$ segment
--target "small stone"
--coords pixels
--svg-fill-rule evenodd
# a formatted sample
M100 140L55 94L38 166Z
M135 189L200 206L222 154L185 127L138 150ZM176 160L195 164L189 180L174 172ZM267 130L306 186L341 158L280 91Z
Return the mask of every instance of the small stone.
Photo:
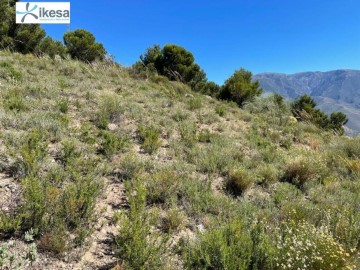
M111 131L113 131L117 129L117 125L112 123L108 124L108 129Z

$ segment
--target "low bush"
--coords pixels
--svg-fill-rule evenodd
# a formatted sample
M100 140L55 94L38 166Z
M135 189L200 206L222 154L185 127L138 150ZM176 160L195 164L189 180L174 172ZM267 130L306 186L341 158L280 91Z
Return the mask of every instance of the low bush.
M56 253L62 253L75 244L82 244L84 240L85 236L89 235L90 230L88 226L93 216L95 201L101 188L100 183L91 176L82 176L77 172L73 172L72 181L63 189L59 188L57 183L52 183L47 181L47 177L41 178L33 176L22 179L23 196L23 200L16 210L16 216L8 215L1 217L1 221L12 220L17 222L8 223L7 227L0 223L0 234L13 233L21 231L33 230L36 237L40 237L39 242L39 248ZM69 231L73 235L73 241L69 237ZM14 228L9 228L11 224Z
M304 189L306 184L309 184L320 179L328 174L328 170L325 165L324 161L320 159L316 159L312 157L303 158L291 161L287 164L284 174L282 176L281 180L288 182L292 184L301 189Z
M344 248L331 236L325 228L321 228L319 229L305 222L295 223L293 220L282 225L278 235L277 246L279 252L275 269L283 270L288 269L327 269L331 270L346 269L356 269L355 266L350 263L350 259L351 254L345 252Z
M201 130L198 134L198 141L204 143L209 143L217 136L215 135L217 134L213 133L207 129L203 130Z
M13 65L7 62L1 62L0 65L0 78L3 78L9 81L13 81L18 82L22 81L23 78L22 73L14 68Z
M163 237L158 231L150 231L153 223L151 214L146 211L146 188L136 179L131 182L127 182L126 187L130 207L128 211L121 212L119 218L119 223L121 227L118 235L115 240L116 253L120 261L124 262L126 269L149 269L147 270L158 269L163 265L163 256L165 252L166 237Z
M176 122L180 122L188 119L189 117L189 113L181 110L177 110L172 116L172 117Z
M179 125L179 130L181 138L181 139L185 144L186 146L191 147L196 144L197 138L197 127L195 123L190 121L182 121Z
M30 132L25 136L24 140L20 149L21 158L19 159L17 164L19 165L16 175L20 177L30 175L35 175L40 168L42 160L44 159L47 154L47 144L45 135L38 129L36 129Z
M63 164L66 166L74 161L74 159L79 158L81 155L81 150L79 149L77 141L73 139L66 139L61 142L62 149L59 157Z
M184 213L178 209L176 208L172 208L168 210L167 210L161 221L161 229L166 233L175 233L182 229L184 224L186 221L186 217Z
M360 159L360 135L355 138L345 138L339 143L338 148L345 153L348 158L355 159Z
M124 150L128 144L128 140L126 138L122 137L119 136L110 131L103 130L99 133L102 139L101 144L101 150L100 150L103 154L109 158L119 151Z
M69 242L64 228L55 228L53 231L47 232L40 236L38 243L38 248L43 251L50 252L57 255L63 255L69 248Z
M65 113L64 114L68 112L69 108L69 100L65 99L60 99L62 100L58 101L57 106L61 113Z
M145 165L142 161L137 158L134 154L130 153L124 155L121 159L119 163L119 167L120 171L119 174L119 178L123 180L130 180L136 177L142 173L144 169Z
M189 109L193 111L196 110L200 109L202 106L202 99L198 97L194 97L196 98L191 98L188 102L189 105Z
M255 269L270 270L274 269L275 263L274 259L276 254L274 248L268 238L264 233L263 226L259 225L255 226L251 229L247 229L245 223L239 220L235 220L226 225L208 231L204 233L200 233L198 241L188 244L183 251L183 256L185 264L185 269L231 269L242 270Z
M3 100L3 106L5 110L14 112L18 113L19 112L25 111L27 108L24 98L22 94L19 90L13 89L15 90L11 90L6 93Z
M63 44L59 41L57 41L48 36L41 41L36 51L40 54L44 54L50 56L51 58L55 58L55 56L59 56L64 58L66 54L66 49Z
M257 174L259 178L259 181L261 185L268 186L276 182L279 178L279 173L276 167L272 165L261 165L257 170Z
M120 120L120 117L124 111L124 108L121 103L120 99L116 96L112 96L108 95L109 96L104 96L102 99L99 107L100 107L95 116L94 123L101 129L105 129L107 128L109 123L111 122L115 122Z
M200 147L193 147L188 154L189 161L197 165L197 170L206 173L218 173L223 175L227 174L230 169L242 160L243 156L243 153L236 149L234 145L230 142L219 136L215 136L217 137L213 137L211 143L204 145Z
M146 181L147 191L148 191L147 200L148 204L156 204L161 203L163 204L170 203L174 195L175 197L177 185L179 184L180 178L174 171L169 168L164 168L166 169L161 170L150 176L148 181Z
M145 127L147 126L140 126L138 130L138 133L140 141L142 145L142 148L146 153L151 154L155 153L161 145L160 136L160 131L156 128L153 126Z
M215 107L215 111L219 116L224 117L226 114L226 107L222 105L219 105Z
M227 178L226 185L226 189L232 194L236 196L241 195L247 190L251 187L254 182L254 178L246 169L242 168L237 168L229 173L229 175Z

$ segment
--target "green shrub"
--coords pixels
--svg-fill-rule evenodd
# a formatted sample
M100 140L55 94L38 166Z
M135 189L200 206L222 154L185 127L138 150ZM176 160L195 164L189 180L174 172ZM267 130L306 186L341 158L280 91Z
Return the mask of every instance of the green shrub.
M67 179L68 177L68 173L60 164L56 163L55 164L51 164L47 169L47 173L45 177L44 175L44 180L50 183L55 186L63 184Z
M0 238L4 238L5 239L10 237L17 231L21 228L21 217L18 216L8 215L4 212L0 211Z
M161 145L160 136L160 131L156 128L152 126L147 127L145 126L140 126L138 130L138 133L140 141L142 145L142 148L146 153L151 154L155 153Z
M247 171L243 168L239 168L230 172L226 182L226 189L232 194L236 196L241 195L247 190L251 187L254 182L254 179L252 175Z
M55 193L51 192L54 197L48 197L49 184L41 180L37 177L28 177L23 180L22 184L24 192L24 202L21 207L21 212L22 222L21 226L23 230L27 230L34 229L38 233L45 231L47 228L48 224L46 216L48 210L52 211L53 213L54 209L48 209L49 206L48 204L51 200L56 201Z
M197 139L197 127L195 123L190 121L184 121L179 124L179 130L182 141L184 142L186 146L190 147L194 145L196 143Z
M16 26L13 39L14 41L14 49L19 52L24 54L37 52L36 51L36 49L39 45L41 41L45 36L45 32L41 27L40 25L36 24L20 24Z
M63 189L58 187L58 182L49 182L47 176L43 178L31 176L22 180L23 196L23 200L16 211L16 213L21 221L20 228L13 228L16 230L28 230L33 229L40 238L39 247L48 251L59 253L64 252L70 245L71 241L81 244L90 231L88 226L93 216L95 202L101 188L101 186L87 166L86 170L89 175L81 175L80 171L75 172L72 168L71 173L72 182L67 184ZM73 241L69 237L69 231L74 236Z
M81 126L80 130L81 136L80 140L85 143L92 145L96 143L97 139L97 130L93 125L86 123L85 123Z
M67 88L68 86L69 88L69 84L65 78L59 78L58 80L60 89L63 90Z
M11 81L11 80L18 81L22 81L22 73L14 68L13 65L7 62L1 62L0 65L0 78L4 78Z
M186 112L181 110L177 110L172 116L173 119L177 122L181 122L187 120L189 117L189 113Z
M222 105L219 105L215 107L215 111L219 116L224 117L226 113L226 107Z
M71 139L67 139L63 141L62 140L61 146L62 144L62 149L60 155L60 159L65 166L73 162L75 159L80 157L81 156L81 152L80 149L78 149L76 140Z
M108 126L109 122L113 122L121 120L120 119L120 117L124 111L125 110L120 100L117 96L105 95L107 96L102 97L102 99L98 110L95 116L95 122L98 127L102 129L106 129Z
M217 136L213 137L211 143L204 145L200 147L193 147L188 154L189 158L189 162L196 164L199 171L206 173L213 173L226 174L229 170L231 168L240 161L242 160L243 154L238 149L234 148L234 146L231 142L227 141L224 137Z
M190 111L191 110L197 110L201 108L202 106L202 102L201 98L197 97L198 98L191 98L188 102Z
M260 182L261 185L268 186L271 184L275 183L278 179L279 178L278 171L275 166L271 165L263 165L258 168L257 172Z
M19 167L16 169L18 177L19 176L35 175L38 171L40 167L42 161L47 154L47 145L44 134L38 129L35 129L25 136L23 143L20 149L21 158L18 163Z
M124 180L130 180L136 177L144 170L145 164L140 160L134 154L130 153L125 155L124 155L120 161L119 165L120 173L119 177Z
M149 177L149 181L146 182L148 192L147 199L148 204L166 203L170 203L172 198L176 192L176 189L180 180L179 176L171 169L167 168L159 171Z
M152 217L146 210L146 189L137 179L132 182L127 182L126 187L130 207L128 211L120 212L119 223L121 227L118 235L115 240L116 248L116 253L120 261L124 262L126 269L160 269L163 263L162 258L165 252L166 248L165 244L167 239L158 232L156 231L151 231L152 221Z
M17 90L11 90L4 96L3 103L4 109L8 111L12 111L17 113L20 112L25 111L27 108L22 93Z
M109 158L117 152L125 149L128 143L128 139L119 136L110 131L102 130L100 133L102 139L101 144L101 152L106 156Z
M190 242L183 252L183 256L185 264L185 269L232 269L240 270L257 269L268 270L273 269L274 263L272 260L274 251L273 248L263 232L257 228L251 230L247 229L244 223L240 220L236 220L220 227L200 234L198 240L194 243Z
M203 130L201 130L198 134L198 141L201 142L206 143L210 143L216 136L216 134L211 132L207 129Z
M161 76L157 76L157 73L156 69L153 64L150 64L146 65L141 61L136 61L131 67L129 71L131 77L135 79L147 79L145 80L151 79L151 81L158 84L162 82L163 82L164 77L167 81L168 79L165 77Z
M98 128L102 129L106 129L108 127L109 123L109 117L108 113L104 110L99 110L96 115L95 120L95 124L96 124Z
M312 182L320 180L322 177L326 176L328 172L325 166L325 162L321 159L311 157L307 157L309 158L304 158L291 161L286 165L285 171L281 179L282 180L290 183L301 189L304 189L306 184L312 183Z
M57 106L59 108L60 112L65 114L66 113L68 112L69 108L69 100L65 99L61 99L63 100L58 101Z
M170 233L179 231L183 226L185 222L185 215L183 212L176 208L170 208L162 218L161 225L161 229L166 233Z
M90 176L76 176L74 183L69 185L65 188L61 197L60 198L60 211L59 215L63 220L66 224L69 229L81 228L83 226L90 220L94 212L94 208L97 196L100 192L101 186L99 182L95 180Z
M348 158L355 159L360 159L360 136L355 137L357 138L344 138L339 144L339 149L343 151L346 155Z

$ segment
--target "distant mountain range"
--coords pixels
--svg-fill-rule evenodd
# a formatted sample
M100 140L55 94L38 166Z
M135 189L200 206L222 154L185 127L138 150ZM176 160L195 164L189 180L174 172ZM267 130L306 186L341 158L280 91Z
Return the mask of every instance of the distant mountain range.
M319 108L327 113L338 111L344 112L348 116L349 121L346 127L347 134L352 135L360 134L360 70L335 70L326 72L303 72L294 74L272 73L264 73L256 74L252 79L258 80L265 92L278 93L287 98L294 99L300 95L307 94L313 97L317 103Z

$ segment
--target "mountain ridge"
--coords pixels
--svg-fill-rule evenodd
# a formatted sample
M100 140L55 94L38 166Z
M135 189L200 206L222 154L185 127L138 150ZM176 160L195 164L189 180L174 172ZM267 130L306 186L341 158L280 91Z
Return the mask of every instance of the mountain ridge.
M360 108L360 70L348 69L339 69L328 71L308 71L290 74L265 72L256 74L253 79L258 81L265 92L278 93L289 99L294 99L299 96L306 94L314 98L318 104L318 107L328 113L333 113L335 109L343 112L347 114L349 119L347 126L350 135L355 135L360 133L360 119L358 115Z

